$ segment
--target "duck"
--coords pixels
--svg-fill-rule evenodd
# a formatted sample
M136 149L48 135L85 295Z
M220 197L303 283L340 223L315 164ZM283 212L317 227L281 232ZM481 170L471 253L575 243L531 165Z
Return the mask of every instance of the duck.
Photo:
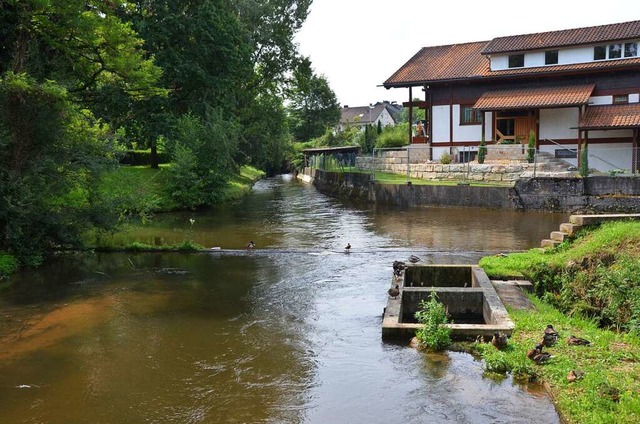
M570 370L566 377L568 382L574 382L584 377L584 371L576 370L571 369L573 370Z
M351 247L350 243L347 243L347 244L344 249L346 250L344 251L350 252L348 251L352 248Z
M570 345L581 345L585 346L590 344L591 342L588 340L583 338L575 337L574 335L570 335L568 339L567 340L567 344Z
M557 341L557 336L556 336L552 334L544 334L542 339L541 344L546 347L550 347L554 345Z
M420 261L420 258L414 255L412 255L409 257L409 261L413 263L418 263L416 262Z
M499 332L495 332L492 338L491 342L496 348L500 350L507 346L508 341L508 337L504 334Z
M531 350L527 353L527 357L531 360L538 365L545 363L554 356L550 354L542 351L543 347L540 343L535 348Z
M247 243L246 247L247 249L251 249L255 248L255 244L253 240L251 240Z
M555 335L556 337L558 336L558 332L554 329L553 325L549 324L548 324L545 329L544 332L545 335Z
M399 296L400 292L399 285L396 284L394 287L389 289L388 292L389 296L395 299Z

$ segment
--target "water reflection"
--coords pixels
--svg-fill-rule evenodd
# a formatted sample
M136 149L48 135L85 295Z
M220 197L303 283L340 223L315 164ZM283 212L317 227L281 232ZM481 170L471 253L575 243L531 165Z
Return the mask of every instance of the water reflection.
M313 188L284 178L259 182L251 196L239 204L205 212L165 216L153 224L135 230L138 237L185 238L184 222L195 219L193 236L199 243L241 249L250 238L259 245L255 252L183 254L104 254L60 259L37 271L23 274L11 289L0 294L3 325L0 329L0 408L5 422L94 422L313 423L346 422L428 423L559 422L550 401L513 385L509 379L497 382L483 378L481 363L462 353L426 354L404 346L382 343L380 325L393 261L418 251L426 263L473 263L489 249L504 251L531 247L557 227L557 217L472 210L407 210L342 203L317 193ZM354 246L350 254L343 253L347 241ZM472 215L475 225L465 224Z

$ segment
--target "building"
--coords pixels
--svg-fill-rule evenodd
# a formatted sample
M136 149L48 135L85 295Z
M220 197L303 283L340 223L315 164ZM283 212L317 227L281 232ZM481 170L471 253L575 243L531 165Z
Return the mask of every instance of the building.
M533 132L538 150L549 152L577 165L581 145L588 145L590 167L605 171L620 169L638 172L638 141L640 125L640 20L622 23L496 38L492 40L422 48L407 62L382 84L387 88L409 88L409 120L415 108L424 108L426 113L426 136L421 139L412 136L411 143L426 142L431 148L431 157L438 157L444 151L451 152L461 147L476 149L480 141L508 143L526 143ZM411 102L415 96L425 100Z
M394 102L383 101L367 106L350 107L346 105L341 109L341 118L338 127L338 131L342 131L348 127L359 127L363 128L367 125L377 126L379 121L382 127L389 125L394 125L399 122L402 111L402 106Z

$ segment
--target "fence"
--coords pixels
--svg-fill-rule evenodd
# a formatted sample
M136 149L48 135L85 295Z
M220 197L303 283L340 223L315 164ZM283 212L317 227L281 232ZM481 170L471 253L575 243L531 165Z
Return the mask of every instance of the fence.
M376 148L371 155L356 155L352 153L335 153L315 156L310 164L313 168L337 172L361 172L371 174L372 179L390 179L410 181L414 179L475 182L512 183L521 178L542 177L576 177L580 175L578 152L574 145L548 144L542 145L539 150L530 151L527 145L487 145L484 163L478 163L478 146L442 147L432 147L425 145L414 145L397 148ZM629 146L613 146L606 144L591 144L587 149L588 175L640 175L638 171L640 151Z

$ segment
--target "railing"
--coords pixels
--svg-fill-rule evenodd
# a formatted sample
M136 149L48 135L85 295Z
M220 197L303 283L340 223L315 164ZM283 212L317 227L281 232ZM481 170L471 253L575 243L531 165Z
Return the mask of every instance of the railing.
M602 162L611 167L614 173L615 170L622 171L617 173L624 173L624 169L617 165L610 162L601 157L590 152L588 147L587 150L588 157L596 159ZM571 151L576 153L576 157L578 154L578 149L571 149L564 146L551 139L546 138L545 141L549 142L562 148L563 149ZM632 158L634 154L637 162L638 155L636 151L635 152L632 147ZM608 149L616 150L617 149L629 149L625 147L620 148L610 147ZM633 163L629 170L633 174ZM611 173L612 171L608 171ZM636 166L637 169L637 163Z

